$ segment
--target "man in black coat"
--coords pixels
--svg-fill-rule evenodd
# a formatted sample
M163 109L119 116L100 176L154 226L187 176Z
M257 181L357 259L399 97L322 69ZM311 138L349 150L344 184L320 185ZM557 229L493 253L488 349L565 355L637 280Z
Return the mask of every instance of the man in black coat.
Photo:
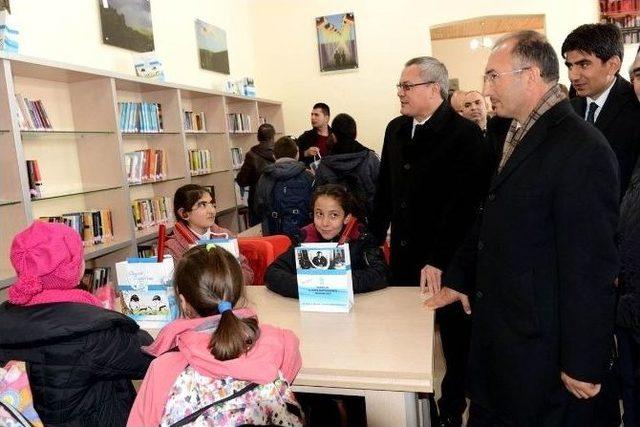
M559 66L555 51L542 35L530 30L506 36L497 42L486 66L485 89L499 116L515 118L506 138L497 174L492 180L481 215L441 282L447 286L427 302L427 307L436 308L459 300L470 313L469 296L473 296L472 336L469 373L470 426L594 426L594 406L608 362L613 329L615 300L613 282L618 270L618 257L615 240L618 217L619 187L616 158L603 136L575 113L557 85Z
M621 30L615 24L585 24L572 31L565 40L562 46L562 52L568 71L570 81L577 94L570 102L579 116L592 123L603 133L616 155L620 171L621 195L624 195L640 152L640 106L632 85L619 74L624 52Z
M474 220L480 201L485 194L490 172L489 158L481 130L477 125L457 114L445 100L448 89L448 74L445 66L434 57L418 57L407 62L401 75L398 90L402 116L393 119L386 128L370 230L380 243L384 241L391 224L391 284L395 286L418 286L427 275L438 275L447 268L452 257ZM469 320L459 307L453 307L438 314L444 354L447 364L439 407L444 425L459 426L466 406L464 388L470 328Z
M308 167L316 160L328 154L328 149L329 137L332 131L329 125L330 117L330 109L327 104L320 102L313 105L310 118L312 129L306 131L298 137L297 142L300 155L300 160Z

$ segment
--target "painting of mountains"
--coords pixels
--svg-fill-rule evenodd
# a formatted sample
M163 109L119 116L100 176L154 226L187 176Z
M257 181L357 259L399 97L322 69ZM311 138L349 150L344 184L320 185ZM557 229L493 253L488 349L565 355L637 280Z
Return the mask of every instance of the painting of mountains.
M150 0L98 0L102 28L103 42L107 44L138 52L148 52L154 50L154 43L152 21L150 7Z
M226 31L200 20L196 20L195 24L197 43L199 51L200 64L201 68L225 74L230 74L228 52L226 38Z

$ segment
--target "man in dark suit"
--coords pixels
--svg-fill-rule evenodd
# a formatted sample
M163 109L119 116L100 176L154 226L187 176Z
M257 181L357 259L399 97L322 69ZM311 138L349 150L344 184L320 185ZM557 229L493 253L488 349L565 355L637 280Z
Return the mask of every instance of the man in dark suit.
M482 213L442 280L444 287L425 304L430 308L438 308L459 300L470 313L469 297L474 296L468 392L471 399L470 426L567 426L586 427L595 425L594 406L607 365L613 329L615 299L613 282L619 266L615 237L618 214L619 185L616 158L603 136L575 113L558 86L559 63L554 50L542 35L531 30L507 35L496 43L486 65L484 93L490 97L498 116L514 118L506 138L497 173L492 180Z
M620 170L621 194L624 195L640 151L640 106L632 85L619 74L624 52L621 30L614 24L585 24L572 31L563 42L562 52L572 86L575 88L577 96L570 101L577 114L592 123L603 133L616 155Z
M448 89L448 74L445 66L434 57L419 57L406 63L401 75L397 93L400 101L401 116L391 120L386 129L371 225L372 234L383 242L391 224L391 283L395 286L418 286L427 274L438 275L447 268L451 258L473 222L480 202L488 185L490 167L482 132L478 126L457 114L445 100ZM437 314L447 368L442 387L442 397L439 404L443 426L459 426L466 404L464 389L470 329L469 319L459 307L453 307Z

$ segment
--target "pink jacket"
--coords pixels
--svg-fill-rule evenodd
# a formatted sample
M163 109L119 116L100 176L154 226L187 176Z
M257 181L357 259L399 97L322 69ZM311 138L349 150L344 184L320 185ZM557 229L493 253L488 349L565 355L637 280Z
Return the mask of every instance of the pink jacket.
M171 255L176 263L191 246L196 243L195 236L192 242L181 234L176 232L175 229L167 238L166 243L165 241L166 254ZM239 261L242 267L243 281L245 285L252 285L253 283L254 273L248 261L244 255L240 254ZM226 234L230 237L236 237L231 231L216 224L211 225L211 232L218 234Z
M143 381L128 419L127 426L135 427L159 425L164 412L170 389L181 372L189 365L200 374L215 378L231 377L235 379L265 384L274 380L280 370L287 381L292 382L300 369L302 362L299 350L299 341L292 331L267 325L260 325L260 337L248 353L232 360L222 361L216 360L207 347L211 337L211 331L197 332L216 326L220 315L203 318L176 320L163 328L152 345L142 348L146 352L157 357L151 364ZM240 309L233 312L239 317L256 316L251 309ZM179 351L169 351L177 346Z

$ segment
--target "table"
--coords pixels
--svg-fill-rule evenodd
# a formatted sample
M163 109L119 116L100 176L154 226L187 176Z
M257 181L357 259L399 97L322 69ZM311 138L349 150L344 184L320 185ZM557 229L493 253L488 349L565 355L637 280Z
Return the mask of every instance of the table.
M298 300L282 297L261 286L246 287L248 306L257 311L260 322L290 329L299 337L303 362L302 367L294 383L294 391L364 396L369 427L417 426L418 422L417 392L433 392L434 313L423 308L419 287L392 287L371 293L355 295L355 306L350 313L329 313L299 312ZM425 420L428 425L428 412Z

